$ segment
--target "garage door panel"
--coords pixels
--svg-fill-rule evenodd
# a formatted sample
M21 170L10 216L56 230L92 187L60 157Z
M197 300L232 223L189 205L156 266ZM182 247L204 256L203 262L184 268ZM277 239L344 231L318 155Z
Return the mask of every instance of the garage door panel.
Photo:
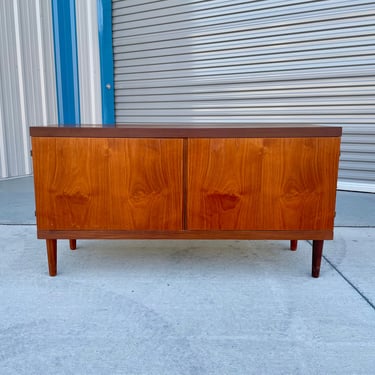
M151 2L144 0L118 0L113 2L113 28L116 122L184 122L250 122L313 123L343 126L343 136L339 179L341 188L348 182L352 190L356 182L362 191L366 185L369 191L375 191L374 165L375 161L375 3L366 1L262 1L183 1L169 0L161 2Z

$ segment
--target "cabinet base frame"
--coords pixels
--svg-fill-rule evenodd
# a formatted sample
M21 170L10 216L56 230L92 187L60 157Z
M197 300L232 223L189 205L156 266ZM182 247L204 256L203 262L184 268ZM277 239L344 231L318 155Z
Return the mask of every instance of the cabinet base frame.
M176 239L227 240L295 240L333 240L333 231L329 230L245 230L241 231L235 230L191 230L169 231L137 231L115 230L38 230L37 235L38 239L132 239Z
M313 239L312 252L312 277L317 278L320 276L320 270L323 251L324 239L332 239L334 233L327 231L315 232L317 231L310 232L311 237L302 236L304 232L298 232L284 231L280 232L264 231L221 231L217 232L207 231L186 231L169 233L163 232L146 232L108 231L38 231L38 239L46 239L49 274L51 276L56 276L57 272L57 239L68 239L72 250L76 250L76 239L172 239L231 239L254 240L280 240L294 238L290 243L290 249L294 252L297 248L297 241L303 239ZM315 238L320 235L320 238Z

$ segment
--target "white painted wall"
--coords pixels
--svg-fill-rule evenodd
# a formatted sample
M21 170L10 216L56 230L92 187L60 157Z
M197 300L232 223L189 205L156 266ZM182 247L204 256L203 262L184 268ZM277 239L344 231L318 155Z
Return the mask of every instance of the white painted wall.
M58 120L52 18L51 0L10 0L0 2L0 159L0 179L27 175L32 173L32 163L30 155L30 146L29 127L35 125L57 124ZM81 123L90 124L98 124L102 122L101 94L100 85L100 69L97 12L97 0L76 0L76 23L79 77Z
M32 166L30 152L29 126L36 125L44 125L57 122L57 115L54 62L51 10L51 0L13 0L0 2L0 151L0 178L13 177L25 175L32 173Z
M96 0L76 0L77 45L78 53L79 84L80 94L80 115L82 124L102 124L101 91L100 87L101 83L100 68L98 30L97 4Z

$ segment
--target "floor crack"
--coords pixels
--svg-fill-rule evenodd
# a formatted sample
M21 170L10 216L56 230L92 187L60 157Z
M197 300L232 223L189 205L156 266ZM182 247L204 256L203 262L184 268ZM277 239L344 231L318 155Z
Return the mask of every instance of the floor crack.
M363 294L361 290L350 281L334 264L323 254L323 259L340 275L366 302L371 306L374 311L375 309L375 304L368 298ZM306 241L311 245L312 245L312 241L308 241L310 240Z
M375 306L359 289L342 273L328 258L323 255L324 260L344 279L365 301L375 310Z

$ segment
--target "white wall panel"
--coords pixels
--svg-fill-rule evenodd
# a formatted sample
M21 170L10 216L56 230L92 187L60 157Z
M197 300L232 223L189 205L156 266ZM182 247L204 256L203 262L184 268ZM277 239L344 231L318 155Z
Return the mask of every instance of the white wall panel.
M76 0L76 14L77 36L78 57L79 79L80 101L80 111L81 123L86 124L102 124L101 91L100 63L99 56L98 27L97 0Z
M0 178L19 176L31 173L30 142L28 131L30 125L44 125L57 122L56 96L51 13L51 0L13 0L13 1L0 1L0 82Z

